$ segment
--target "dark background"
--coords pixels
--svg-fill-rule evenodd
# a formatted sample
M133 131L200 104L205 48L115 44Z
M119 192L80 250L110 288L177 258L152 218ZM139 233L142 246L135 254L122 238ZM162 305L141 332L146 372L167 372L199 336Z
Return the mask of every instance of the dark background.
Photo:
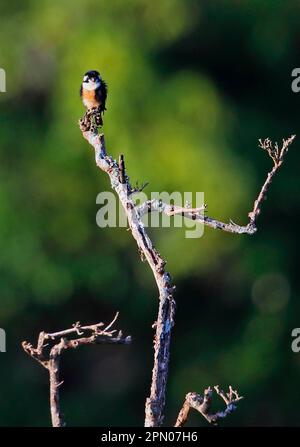
M7 353L0 353L0 426L49 426L48 373L22 351L21 342L26 339L35 344L40 330L54 331L69 327L78 320L85 324L111 320L117 309L121 312L117 326L135 339L131 346L90 347L67 353L63 360L62 406L68 425L143 425L144 400L149 394L153 352L151 327L157 312L157 290L148 266L141 263L131 234L123 228L99 229L95 223L97 194L110 188L107 176L96 168L92 150L82 138L76 122L83 112L78 92L83 73L89 69L98 69L110 87L104 129L108 151L115 157L124 152L131 181L150 181L146 191L204 191L209 216L245 224L254 199L272 162L257 146L257 139L267 137L278 140L298 132L300 95L291 91L292 69L300 66L300 7L297 1L228 0L224 1L168 0L152 3L147 0L112 1L80 0L53 1L0 1L0 66L6 70L7 92L0 95L0 325L7 333ZM166 407L166 424L173 424L187 391L201 391L209 385L235 386L245 398L236 413L224 421L223 425L298 425L300 355L291 351L291 330L300 326L298 230L300 211L298 169L300 158L297 138L289 152L284 166L272 185L258 223L260 229L255 236L232 235L206 228L202 239L185 239L184 228L157 228L150 231L155 244L165 258L177 288L177 311L172 343ZM193 413L189 425L207 425L199 415Z

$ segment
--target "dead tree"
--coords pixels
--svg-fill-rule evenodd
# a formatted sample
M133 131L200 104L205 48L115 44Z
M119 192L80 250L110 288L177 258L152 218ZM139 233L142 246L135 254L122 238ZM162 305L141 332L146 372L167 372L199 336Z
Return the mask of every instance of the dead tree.
M171 331L174 324L175 304L174 295L175 287L172 282L170 274L165 269L166 263L154 246L146 231L142 218L144 214L156 211L170 216L178 214L201 223L215 229L220 229L231 233L252 235L257 231L256 222L261 210L261 206L273 177L281 166L290 145L294 141L295 135L283 141L280 148L277 143L273 144L269 139L259 140L259 146L267 152L273 161L273 168L267 175L266 179L254 203L252 211L248 214L249 220L247 225L243 226L238 225L233 222L225 223L202 214L205 206L197 208L181 207L164 203L158 200L146 201L137 207L133 200L132 195L141 189L132 187L125 169L124 155L119 156L119 163L107 154L103 134L99 135L96 129L87 131L84 123L80 120L80 127L84 137L95 149L95 157L97 166L109 175L112 187L117 193L126 214L132 235L136 241L141 257L147 261L153 273L159 291L159 306L157 320L152 326L155 330L154 343L154 364L152 372L150 395L146 400L145 411L145 426L150 427L161 426L164 416L165 397L170 351ZM131 342L131 337L123 337L122 332L111 329L119 314L105 327L104 322L83 327L78 321L69 329L53 333L40 332L36 348L26 341L22 343L24 351L49 371L50 391L50 406L52 423L53 427L61 427L65 425L59 402L59 389L63 382L60 378L60 362L62 353L68 349L75 349L82 345L101 344L127 344ZM186 395L184 403L174 426L181 427L186 423L191 408L197 410L209 423L216 424L219 419L224 418L236 409L237 403L243 398L230 386L227 394L216 385L214 391L222 398L226 405L224 410L212 413L211 409L213 389L210 387L205 390L203 396L194 392L190 392Z
M180 207L164 203L159 200L146 201L138 206L133 202L133 193L138 191L138 188L133 188L131 184L125 168L124 156L120 155L118 163L107 153L103 134L98 134L97 129L87 130L85 120L80 120L79 124L84 138L92 145L95 151L95 160L98 167L108 174L112 187L116 192L125 212L131 233L137 244L142 259L147 261L151 269L158 288L159 298L158 316L153 326L155 331L154 340L154 362L150 392L150 396L146 399L145 410L145 427L151 427L160 426L163 421L170 349L171 332L174 325L175 305L174 294L175 288L170 275L165 268L166 262L158 252L148 234L142 221L143 215L155 211L169 215L179 214L213 228L233 233L252 235L257 231L256 222L259 215L261 206L273 177L281 166L290 145L294 139L294 135L283 141L280 148L277 143L273 144L269 139L259 140L260 147L266 151L272 159L274 164L265 181L254 203L252 211L248 214L249 220L246 226L237 225L233 222L225 223L202 214L203 207L198 208ZM180 426L185 423L190 408L196 408L209 422L214 423L220 418L226 416L234 410L241 397L230 387L227 395L216 386L215 390L222 397L226 404L226 409L213 415L209 411L212 394L212 388L205 390L203 397L195 393L187 394L183 407L177 419L176 426Z

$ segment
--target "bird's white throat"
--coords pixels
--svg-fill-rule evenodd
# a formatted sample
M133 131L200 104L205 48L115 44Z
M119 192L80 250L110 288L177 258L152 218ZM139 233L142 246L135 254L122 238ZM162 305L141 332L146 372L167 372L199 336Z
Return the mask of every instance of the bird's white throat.
M84 80L83 84L83 88L87 90L91 90L89 91L95 90L100 87L101 83L100 81L96 81L96 82L89 80L91 81L85 82Z

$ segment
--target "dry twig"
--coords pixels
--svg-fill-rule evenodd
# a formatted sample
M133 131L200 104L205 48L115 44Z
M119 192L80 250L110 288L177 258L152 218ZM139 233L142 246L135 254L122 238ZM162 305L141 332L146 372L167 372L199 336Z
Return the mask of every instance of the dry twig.
M68 349L75 349L82 345L101 344L129 344L131 341L131 336L123 337L122 332L110 329L118 317L118 312L112 322L103 329L104 323L100 323L87 326L83 326L77 321L72 328L53 333L40 332L36 349L26 341L22 341L22 346L25 352L41 364L45 368L49 371L50 387L50 404L51 418L53 427L61 427L65 425L59 402L59 389L63 382L60 378L59 370L61 354Z
M295 135L293 135L287 139L283 139L281 148L280 149L277 142L273 145L272 141L268 138L264 140L260 139L259 142L259 146L269 154L273 161L274 165L271 171L267 174L267 178L262 187L257 198L254 203L253 209L248 215L250 219L248 226L256 228L255 225L257 218L261 211L260 207L266 196L267 191L271 183L274 176L281 166L284 160L284 157L288 151L289 146L291 145L295 138Z
M204 418L210 423L216 425L218 420L225 417L234 411L237 407L236 404L244 397L239 396L238 392L233 390L231 386L229 386L229 392L227 393L220 389L218 385L213 387L217 394L225 401L226 407L223 411L219 411L215 413L211 413L212 398L213 392L211 387L205 389L203 396L194 392L190 392L186 395L184 403L182 408L179 413L178 417L175 424L175 427L182 427L187 421L191 407L201 413Z

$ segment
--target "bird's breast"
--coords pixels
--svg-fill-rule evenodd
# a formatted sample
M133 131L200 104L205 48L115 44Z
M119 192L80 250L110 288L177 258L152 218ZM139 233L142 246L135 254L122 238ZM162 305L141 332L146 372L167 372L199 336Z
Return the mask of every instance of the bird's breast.
M95 107L97 107L101 105L101 101L97 97L95 90L88 90L83 88L82 91L82 100L84 105L89 109Z

